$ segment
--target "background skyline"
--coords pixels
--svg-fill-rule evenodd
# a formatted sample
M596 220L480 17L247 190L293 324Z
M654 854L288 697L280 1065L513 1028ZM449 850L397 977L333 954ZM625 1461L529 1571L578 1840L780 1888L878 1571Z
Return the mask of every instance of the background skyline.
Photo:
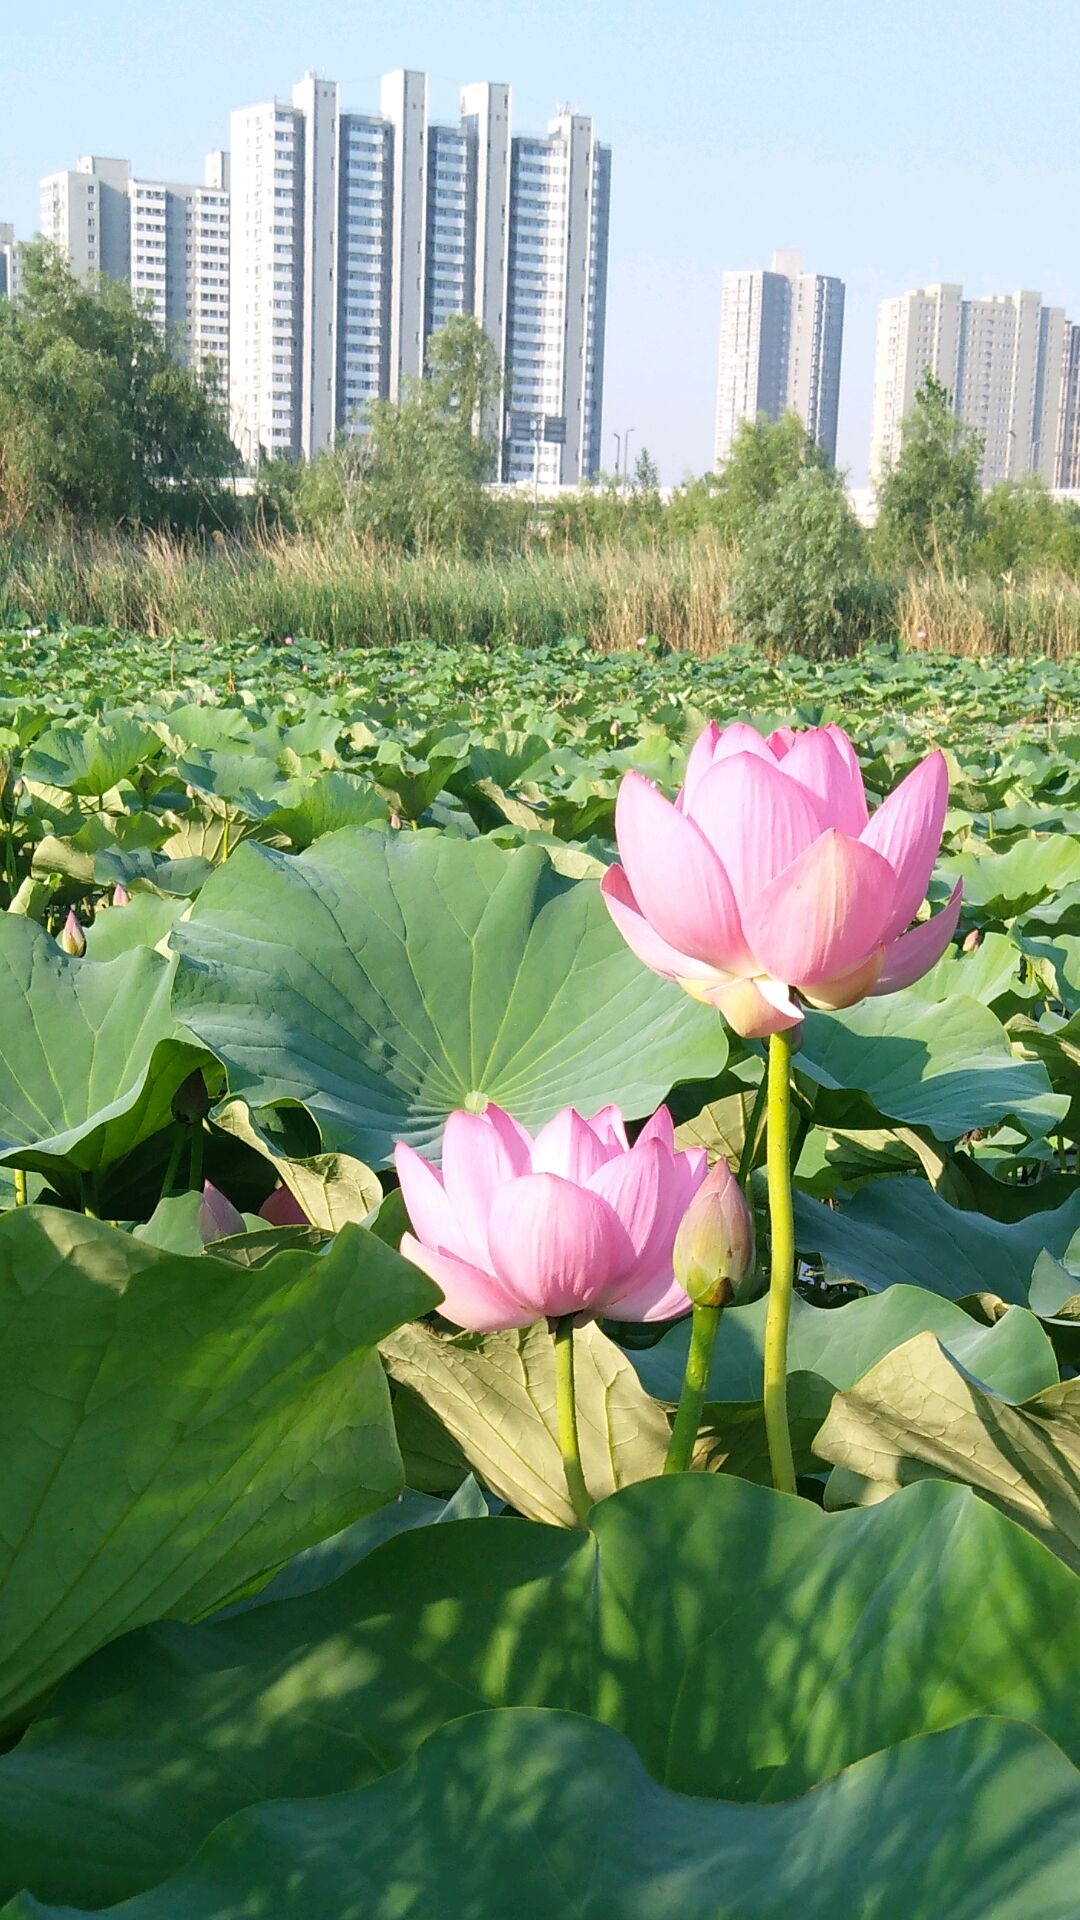
M1075 75L1080 69L1080 10L1069 0L1033 0L1021 18L1007 0L909 0L901 9L883 0L783 0L685 0L676 15L655 0L525 1L510 15L489 0L464 0L451 16L428 0L403 0L394 14L366 22L337 0L279 19L254 0L187 0L181 16L150 1L110 0L95 13L55 0L38 14L26 13L5 52L5 109L0 137L0 215L25 239L38 227L39 178L89 152L125 155L143 178L201 179L203 152L227 144L230 109L286 92L308 67L339 82L344 107L376 112L380 73L404 65L430 74L432 118L456 119L459 86L473 79L507 80L513 88L515 130L541 131L562 99L592 116L613 157L603 461L614 465L614 430L633 429L631 459L647 444L668 483L711 464L722 271L768 265L774 248L799 247L807 269L840 276L848 287L837 459L856 485L866 480L876 316L881 297L940 279L960 281L972 296L1030 287L1080 320L1080 260L1065 212L1080 183L1075 144Z

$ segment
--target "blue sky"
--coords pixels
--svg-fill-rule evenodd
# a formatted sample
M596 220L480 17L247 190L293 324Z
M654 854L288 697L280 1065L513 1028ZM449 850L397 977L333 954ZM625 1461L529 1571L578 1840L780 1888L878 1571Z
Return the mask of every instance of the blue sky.
M144 175L200 178L203 151L227 143L229 108L284 93L307 67L340 81L345 106L375 111L380 72L403 64L428 70L435 116L453 117L460 83L482 78L512 82L518 129L541 128L559 100L592 113L614 153L604 460L613 463L616 427L654 451L666 481L709 464L721 274L725 266L766 265L774 247L801 247L805 265L844 277L848 291L839 457L857 483L866 476L876 303L886 294L938 278L961 280L972 294L1033 287L1080 319L1080 5L1077 0L737 0L576 0L519 0L499 7L486 0L401 0L389 7L324 0L273 7L256 0L43 0L2 35L3 108L0 112L0 212L25 238L37 224L38 178L90 151L128 155Z

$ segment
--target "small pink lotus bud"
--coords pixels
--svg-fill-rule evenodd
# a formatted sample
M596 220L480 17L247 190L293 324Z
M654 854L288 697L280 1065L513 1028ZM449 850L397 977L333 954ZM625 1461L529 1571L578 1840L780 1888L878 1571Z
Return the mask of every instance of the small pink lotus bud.
M131 903L131 895L127 888L121 883L117 883L114 888L112 903L113 907L125 907Z
M982 941L982 933L980 929L974 927L965 937L962 943L962 950L966 953L976 952Z
M726 1158L715 1163L684 1215L674 1241L673 1264L676 1279L696 1306L725 1307L746 1296L755 1265L754 1223L752 1213Z
M86 939L82 925L73 910L69 910L64 925L58 938L58 944L63 952L72 957L83 957L86 952Z
M242 1216L225 1195L210 1182L205 1181L198 1211L198 1231L205 1246L221 1238L243 1233L245 1229L245 1223Z
M259 1216L268 1223L276 1227L296 1225L309 1225L308 1216L288 1188L280 1185L267 1199L259 1209Z

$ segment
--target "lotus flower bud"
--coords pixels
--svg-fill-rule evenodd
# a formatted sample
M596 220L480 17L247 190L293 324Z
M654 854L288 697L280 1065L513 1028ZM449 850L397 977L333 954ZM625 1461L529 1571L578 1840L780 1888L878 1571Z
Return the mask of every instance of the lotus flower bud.
M125 907L131 903L131 895L127 888L121 883L117 883L114 888L112 902L113 907Z
M310 1224L308 1217L289 1189L283 1185L276 1188L259 1209L259 1216L269 1224L276 1227Z
M747 1283L754 1273L755 1255L753 1214L726 1159L720 1159L711 1170L684 1215L674 1240L673 1263L676 1279L696 1306L726 1307L746 1295Z
M222 1238L242 1233L246 1230L243 1217L226 1196L210 1182L205 1181L198 1211L198 1230L204 1246Z
M64 925L58 938L58 944L63 952L72 957L83 957L86 952L86 939L82 925L73 910L69 910Z
M962 952L967 953L972 953L978 950L982 942L982 933L980 929L974 928L966 935L962 943Z

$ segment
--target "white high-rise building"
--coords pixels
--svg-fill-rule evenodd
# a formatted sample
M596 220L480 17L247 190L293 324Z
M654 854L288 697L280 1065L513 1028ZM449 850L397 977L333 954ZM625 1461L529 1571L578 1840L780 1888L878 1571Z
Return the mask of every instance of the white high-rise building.
M9 297L14 293L16 285L17 256L13 224L0 221L0 298Z
M956 416L979 433L983 440L982 481L985 486L1038 473L1050 486L1058 482L1065 376L1066 322L1063 310L1044 307L1038 291L965 300L958 284L935 284L882 302L877 334L870 475L877 482L896 461L902 444L902 428L927 371L949 391Z
M383 78L378 117L340 112L336 85L309 76L295 89L290 106L270 102L232 115L233 192L231 417L238 446L250 462L269 452L311 457L342 431L362 431L365 408L375 398L398 398L403 382L422 374L426 340L455 312L479 317L505 367L508 437L499 436L505 477L573 481L599 467L610 157L585 117L560 113L543 140L512 136L509 86L480 82L462 89L458 124L430 124L426 75L402 69Z
M763 415L774 422L787 411L795 411L831 463L835 461L845 293L843 282L834 277L803 272L798 252L776 252L770 270L729 271L723 275L714 462L721 467L729 456L740 423Z
M65 255L73 272L84 278L98 273L127 283L186 365L205 370L212 367L223 392L228 378L229 326L229 217L228 156L218 152L207 157L204 184L188 185L134 178L127 159L83 155L75 169L50 175L41 182L41 232Z

